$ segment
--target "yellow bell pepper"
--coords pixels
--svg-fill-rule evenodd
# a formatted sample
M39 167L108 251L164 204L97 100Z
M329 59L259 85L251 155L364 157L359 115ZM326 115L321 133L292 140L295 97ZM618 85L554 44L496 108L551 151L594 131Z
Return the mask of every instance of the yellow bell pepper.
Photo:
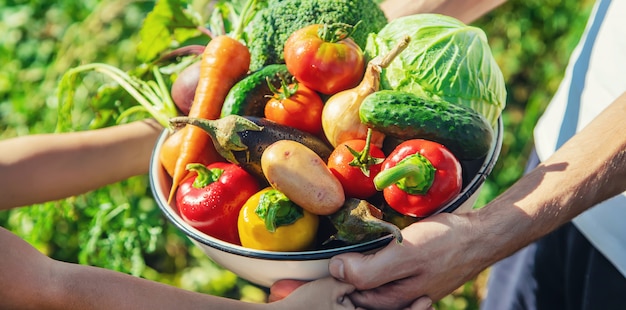
M299 251L309 249L315 240L319 223L319 217L303 209L288 199L283 193L268 186L250 197L240 210L238 221L238 230L242 246L255 249L274 251Z

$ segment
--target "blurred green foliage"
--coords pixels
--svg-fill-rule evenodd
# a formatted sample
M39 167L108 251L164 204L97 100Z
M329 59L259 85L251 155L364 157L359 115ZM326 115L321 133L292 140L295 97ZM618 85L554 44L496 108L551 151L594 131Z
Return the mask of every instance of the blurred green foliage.
M138 176L83 195L63 200L0 212L0 225L13 231L48 255L56 259L108 268L196 291L252 301L264 301L266 292L216 265L175 228L164 219L152 198L146 176ZM30 0L14 1L0 0L0 100L0 139L30 134L54 132L57 121L57 106L56 89L60 78L70 67L93 62L103 62L129 71L139 65L136 53L142 21L155 3L150 1L112 0L56 1ZM532 128L558 86L570 53L582 32L593 1L526 0L508 2L476 22L487 34L494 54L504 74L508 87L507 107L503 115L505 127L504 141L500 159L482 190L477 206L481 206L508 187L522 175L525 161L532 145ZM90 97L94 93L88 90L110 82L101 77L91 76L83 79L85 86L77 89L72 118L81 130L96 126L92 123L98 111ZM484 292L485 274L470 282L438 303L438 309L477 309ZM209 0L192 2L196 11L209 14Z
M508 187L521 176L526 159L532 147L532 132L534 125L558 87L570 54L581 36L593 3L591 0L575 1L570 0L564 1L551 0L547 1L529 0L525 1L509 1L474 24L486 31L494 55L504 75L508 91L507 105L503 117L505 132L501 156L481 195L477 206L480 206Z

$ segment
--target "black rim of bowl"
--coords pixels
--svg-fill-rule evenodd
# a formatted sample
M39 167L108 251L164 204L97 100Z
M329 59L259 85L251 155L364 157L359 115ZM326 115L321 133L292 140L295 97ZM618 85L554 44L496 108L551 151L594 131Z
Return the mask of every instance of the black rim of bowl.
M457 209L475 193L480 189L486 178L492 171L498 159L501 150L503 135L503 125L502 118L499 116L496 126L497 126L496 135L494 138L493 151L489 153L485 159L483 164L477 173L459 195L463 199L457 199L442 207L437 213L445 212L450 213Z
M368 252L383 247L394 238L391 234L368 242L328 249L309 251L287 252L276 252L251 249L228 243L207 235L194 228L184 221L170 205L166 203L167 199L163 194L161 184L157 181L158 175L157 171L163 170L158 160L157 150L161 147L169 132L166 128L161 134L153 150L150 163L149 178L151 190L159 207L165 215L167 219L190 238L202 244L221 251L246 257L269 260L289 260L298 261L307 260L326 259L339 254L350 252ZM480 188L484 180L491 172L497 160L501 149L503 124L500 116L498 120L493 152L488 155L479 171L461 193L462 199L456 199L435 213L446 212L452 212L458 208Z

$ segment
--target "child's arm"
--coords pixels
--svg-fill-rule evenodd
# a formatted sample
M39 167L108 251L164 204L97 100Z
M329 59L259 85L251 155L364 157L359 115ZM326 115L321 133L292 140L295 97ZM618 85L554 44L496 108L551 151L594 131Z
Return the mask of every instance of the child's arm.
M60 199L93 190L108 184L123 180L129 177L147 172L152 149L162 128L153 119L100 129L80 132L57 134L44 134L19 137L0 141L0 210Z
M156 282L101 268L61 262L52 259L39 252L24 241L7 230L0 228L0 243L3 249L0 253L0 265L3 269L0 273L0 309L62 309L66 310L77 309L85 310L93 309L254 309L262 306L230 299L192 292Z
M271 304L258 304L184 290L176 287L101 268L56 261L42 254L26 242L0 226L0 265L2 269L0 273L0 309L61 309L66 310L121 309L237 309L241 310L270 309L278 310L287 309L327 310L334 309L354 309L348 297L343 297L354 290L354 286L329 278L308 283L295 291L285 299Z

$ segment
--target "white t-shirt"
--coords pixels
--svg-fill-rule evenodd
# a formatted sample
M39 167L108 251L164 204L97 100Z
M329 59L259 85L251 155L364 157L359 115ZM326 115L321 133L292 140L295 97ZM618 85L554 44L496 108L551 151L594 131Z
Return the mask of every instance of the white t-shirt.
M535 128L534 134L537 153L541 160L545 160L566 140L571 136L567 129L579 131L619 96L626 91L626 0L598 0L595 4L581 41L573 52L561 85ZM602 203L588 210L574 219L573 222L592 244L612 262L622 274L626 277L626 192Z

